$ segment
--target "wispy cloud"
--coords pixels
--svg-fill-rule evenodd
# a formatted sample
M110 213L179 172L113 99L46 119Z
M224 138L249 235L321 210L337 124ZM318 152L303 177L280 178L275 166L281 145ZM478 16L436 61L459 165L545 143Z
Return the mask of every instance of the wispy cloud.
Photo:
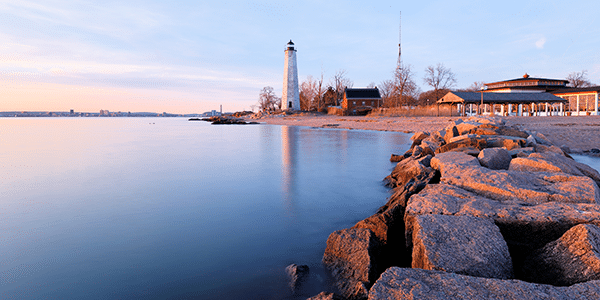
M543 49L546 42L547 41L545 37L542 37L536 41L535 44L536 48L541 49Z

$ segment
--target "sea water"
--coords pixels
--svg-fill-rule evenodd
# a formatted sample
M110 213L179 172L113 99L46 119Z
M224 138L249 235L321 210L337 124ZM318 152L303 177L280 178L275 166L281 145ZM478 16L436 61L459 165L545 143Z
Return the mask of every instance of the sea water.
M404 153L409 147L408 135L399 133L263 125L231 126L188 121L181 118L0 118L0 299L304 299L329 288L327 274L320 263L329 233L347 227L372 214L385 202L390 192L381 183L395 165L388 161L391 153ZM310 284L297 294L290 293L284 268L291 263L306 264L311 268Z

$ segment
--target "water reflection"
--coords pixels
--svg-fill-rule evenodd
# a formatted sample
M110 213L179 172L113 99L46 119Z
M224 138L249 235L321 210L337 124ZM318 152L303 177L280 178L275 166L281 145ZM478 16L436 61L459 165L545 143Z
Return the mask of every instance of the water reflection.
M281 180L283 196L287 213L293 213L294 209L294 196L296 193L296 165L298 157L297 150L298 152L298 143L300 139L298 137L298 128L293 128L289 126L281 126L281 158L282 162L281 165L282 173Z

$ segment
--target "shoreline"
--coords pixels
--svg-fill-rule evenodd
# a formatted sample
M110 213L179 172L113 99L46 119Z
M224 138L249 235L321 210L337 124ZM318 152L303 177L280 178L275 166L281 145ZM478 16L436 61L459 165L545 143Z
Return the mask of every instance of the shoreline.
M251 120L272 125L303 126L321 128L334 128L399 132L410 133L435 131L443 129L451 123L462 118L445 116L437 117L398 117L376 116L344 116L300 113L289 115L273 115ZM543 134L555 145L569 147L572 153L588 153L593 149L600 149L600 116L565 117L561 116L554 116L550 117L500 117L510 126L537 132Z

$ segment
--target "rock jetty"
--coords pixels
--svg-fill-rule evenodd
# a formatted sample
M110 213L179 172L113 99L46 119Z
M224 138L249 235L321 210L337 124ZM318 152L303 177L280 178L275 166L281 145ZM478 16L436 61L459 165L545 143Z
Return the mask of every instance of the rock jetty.
M211 122L212 125L239 125L256 124L260 124L257 122L246 122L244 119L238 118L231 116L211 116L213 117L203 118L191 118L187 120L190 121L202 121Z
M486 298L509 299L600 299L600 271L600 174L589 166L576 162L560 148L552 144L541 134L507 126L501 118L472 117L455 121L442 131L414 133L411 149L402 155L391 155L397 165L385 181L393 192L388 202L373 215L359 222L353 227L336 231L329 236L322 263L330 270L339 291L338 296L344 299L481 299Z

